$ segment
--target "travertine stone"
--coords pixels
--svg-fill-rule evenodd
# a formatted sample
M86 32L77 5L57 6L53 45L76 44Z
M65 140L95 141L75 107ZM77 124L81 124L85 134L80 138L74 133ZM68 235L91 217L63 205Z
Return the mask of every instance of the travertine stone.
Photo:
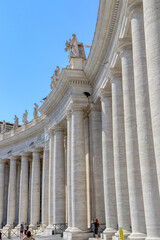
M10 168L9 181L8 196L8 200L7 217L7 223L6 227L13 227L14 221L15 223L16 213L16 159L17 159L16 157L12 157L10 160Z
M15 225L18 225L19 221L19 207L20 193L20 170L21 172L20 167L21 169L20 163L21 162L17 161L17 171L16 169L17 174L17 178L16 183L17 181L16 186L17 184L16 189L16 214Z
M86 172L85 157L84 136L84 114L82 109L78 108L75 107L72 111L72 161L71 165L72 167L71 171L72 175L72 227L71 232L77 231L77 232L82 230L82 231L87 229L87 216L86 185Z
M3 222L5 224L7 224L7 212L8 198L8 193L9 179L9 171L10 173L9 169L9 165L7 163L5 166L5 172L4 187L4 207Z
M0 229L2 226L3 219L4 207L4 180L5 168L5 164L4 162L0 162Z
M95 106L93 105L90 112L89 116L90 136L90 152L91 172L91 181L92 185L91 189L92 199L92 219L98 218L98 219L100 223L105 223L104 204L103 177L102 156L102 131L101 114L101 110L99 106Z
M66 231L69 231L71 229L72 225L72 204L71 187L71 183L72 185L71 180L71 135L72 137L71 130L72 124L71 120L72 122L71 114L68 114L67 119L67 199L68 207L67 205L68 211L68 227Z
M157 167L157 171L159 184L159 193L160 191L160 109L159 105L160 101L160 1L158 0L143 0L144 21L145 35L146 50L147 62L148 77L149 87L149 94L151 110L151 115L152 125L154 144L155 155Z
M148 84L147 69L146 60L145 45L144 28L143 15L142 8L136 9L137 10L132 12L131 24L132 32L133 59L134 71L135 95L136 105L137 127L138 140L139 148L139 153L141 174L144 206L146 223L147 237L154 239L160 237L160 204L159 197L157 173L155 159L153 143L152 130L149 99Z
M65 221L65 168L64 149L64 132L62 128L57 128L55 129L54 144L54 160L53 179L54 177L53 184L54 182L53 187L54 190L53 195L53 208L54 212L53 223L55 224L60 223L64 223Z
M39 223L40 219L40 151L39 149L35 149L34 151L33 149L32 160L32 170L31 187L31 215L30 226L38 225L36 224Z
M49 195L48 202L48 218L49 224L48 228L52 227L53 223L53 173L54 157L54 132L51 130L49 134L49 193L48 197Z
M113 138L114 160L115 179L116 193L117 208L118 226L122 227L125 235L129 234L131 222L130 217L129 199L128 188L127 169L126 162L125 145L124 122L123 98L122 81L122 77L120 72L115 69L113 70L110 73L111 82L112 86L112 108L113 130ZM117 234L119 233L118 231Z
M90 149L89 145L90 147L89 134L89 118L88 113L84 120L84 127L85 149L86 168L86 183L87 199L87 222L88 228L90 228L91 222L91 184L90 167Z
M28 157L29 157L27 153L23 153L21 157L21 166L20 183L20 189L19 206L19 224L27 222L28 213L27 208L28 210Z
M28 215L27 220L28 218L28 224L30 224L31 214L31 186L32 180L31 182L32 176L32 162L30 157L29 166L29 190L28 195L29 193L28 200Z
M49 198L48 200L49 188L49 149L44 149L43 156L43 169L42 190L42 224L47 226L48 224L48 212L49 214L48 206L48 202Z
M113 142L112 121L112 101L111 90L106 89L102 89L101 91L101 95L102 117L102 142L103 164L103 176L104 190L105 212L106 228L103 233L108 236L107 237L107 238L111 238L114 234L117 227L117 218L116 197L115 188L114 167L113 146Z
M134 81L133 66L133 62L132 47L130 39L120 39L119 44L119 49L121 58L122 70L122 78L123 92L124 112L125 132L126 154L127 165L128 179L129 195L130 205L130 209L132 228L132 233L129 238L134 238L143 239L147 236L145 236L146 231L145 222L144 209L142 191L141 175L140 170L139 154L138 143L137 130L136 115L135 100Z

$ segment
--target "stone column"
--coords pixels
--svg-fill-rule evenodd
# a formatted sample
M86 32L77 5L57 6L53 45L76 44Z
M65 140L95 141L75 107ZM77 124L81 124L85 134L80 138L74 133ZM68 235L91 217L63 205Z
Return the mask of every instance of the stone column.
M68 227L66 231L69 231L71 229L72 225L72 204L71 187L71 130L72 124L71 120L72 122L71 114L68 114L67 119L67 194L68 210Z
M32 161L32 171L31 188L31 216L30 225L31 227L35 225L39 222L40 218L40 151L39 149L35 149L33 150Z
M16 162L17 158L15 157L11 157L10 160L10 170L9 179L8 196L8 200L7 217L7 223L6 227L12 228L15 222L16 216Z
M152 126L153 134L154 146L157 169L159 185L159 193L160 191L160 120L159 122L160 116L160 109L159 105L160 101L160 1L154 0L151 1L147 0L143 1L144 22L145 38L147 62L148 77L149 87L149 94L151 110L151 114Z
M88 113L84 114L86 115L84 121L84 134L85 148L85 152L86 168L86 186L87 202L87 225L89 229L91 226L91 195L91 176L90 159L90 149L89 132L89 118Z
M90 136L90 160L92 167L92 175L91 173L92 181L91 179L92 185L91 189L92 193L92 219L98 218L98 219L101 224L106 222L105 221L104 202L104 198L103 177L102 156L102 128L101 111L100 106L93 105L92 104L91 109L89 116Z
M76 109L76 107L72 109L72 164L71 162L72 167L71 171L72 175L72 227L71 232L79 232L83 231L87 229L87 216L86 185L86 173L85 156L84 135L84 114L83 110L77 107Z
M19 209L20 211L19 206L19 202L20 198L19 200L20 196L20 170L21 166L20 165L20 161L17 161L17 178L16 182L17 180L16 193L16 217L15 224L18 225L19 221Z
M29 162L29 189L28 196L29 194L28 199L28 224L30 224L31 220L31 184L32 180L31 182L32 176L32 160L30 157Z
M130 217L129 198L128 189L127 168L126 163L125 144L124 121L123 97L122 84L122 77L120 71L116 69L112 69L110 73L110 75L112 86L112 102L113 134L113 138L114 160L115 180L116 192L117 208L118 226L123 228L124 233L124 237L125 236L129 235L130 227L131 224ZM118 231L116 235L120 234L119 233Z
M65 223L65 170L64 151L64 132L62 128L59 128L57 127L54 132L55 132L54 143L54 168L53 172L54 182L53 180L54 184L53 190L54 188L53 201L54 217L53 222L54 224L59 223Z
M43 154L43 168L42 185L42 224L45 226L49 225L48 224L48 216L49 210L48 205L49 185L49 149L45 148Z
M10 173L9 169L9 165L8 160L5 166L5 177L4 182L5 180L4 193L4 208L3 221L6 226L7 223L7 213L8 199L8 193L9 179L9 171Z
M52 228L53 226L53 174L54 158L54 133L52 129L49 133L49 189L48 198L49 196L48 201L48 220L49 224L47 228Z
M4 209L4 183L5 185L4 180L5 166L5 162L1 161L0 164L0 194L1 192L0 197L0 228L2 228L3 217Z
M23 153L21 156L21 166L20 183L20 188L19 205L19 225L26 222L27 224L28 210L28 160L29 156L28 153Z
M137 125L137 129L139 149L139 153L141 173L142 185L145 214L147 234L147 238L155 239L160 237L160 204L158 187L158 183L155 159L153 142L152 129L149 100L148 83L147 70L145 48L145 44L143 14L141 6L135 5L130 7L131 13L131 23L132 37L133 57L134 73L135 93L136 107Z
M101 95L102 117L102 143L103 165L103 174L104 192L105 212L106 228L104 232L104 238L111 239L115 232L116 232L117 224L117 212L116 203L115 182L114 167L113 146L113 142L112 121L112 103L111 88L109 82L106 89L101 89Z
M139 156L138 142L137 131L136 113L135 100L134 81L133 66L133 57L132 50L131 39L119 39L119 49L121 58L122 70L122 77L124 109L125 132L126 152L127 167L128 177L129 197L130 201L130 209L132 228L132 233L128 238L134 239L138 238L139 239L144 239L146 231L143 200L141 178Z

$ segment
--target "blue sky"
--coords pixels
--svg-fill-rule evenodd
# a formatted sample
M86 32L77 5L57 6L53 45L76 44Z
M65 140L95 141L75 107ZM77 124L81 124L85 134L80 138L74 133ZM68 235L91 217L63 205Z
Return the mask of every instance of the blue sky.
M28 111L28 120L31 121L33 117L33 109L35 101L40 106L40 102L50 91L50 77L58 64L60 68L65 68L68 64L68 52L64 52L65 42L71 38L72 32L76 34L79 41L84 43L84 45L91 45L94 33L98 10L99 0L20 0L0 0L0 121L6 120L8 122L13 122L15 113L19 118L21 125L22 121L22 116L26 108ZM86 49L86 55L88 55L89 49Z

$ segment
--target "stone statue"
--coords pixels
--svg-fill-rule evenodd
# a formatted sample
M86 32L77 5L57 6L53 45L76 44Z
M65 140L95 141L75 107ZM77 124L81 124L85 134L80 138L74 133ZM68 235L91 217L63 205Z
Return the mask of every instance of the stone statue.
M14 123L13 130L14 128L14 130L18 128L18 125L19 119L15 114Z
M3 120L3 124L1 126L1 132L3 135L6 131L6 124L5 120Z
M51 78L52 82L51 80L50 88L53 90L57 83L60 75L60 70L59 66L57 66L52 77Z
M78 42L77 39L76 35L74 34L72 34L72 39L69 39L69 43L67 40L65 44L66 45L65 50L65 52L69 51L69 61L72 58L81 58L86 59L85 52L84 53L84 48L83 44Z
M22 122L25 124L27 124L28 120L27 122L28 112L26 109L25 112L23 115Z
M34 103L35 107L34 108L33 115L34 119L37 119L38 117L38 104Z

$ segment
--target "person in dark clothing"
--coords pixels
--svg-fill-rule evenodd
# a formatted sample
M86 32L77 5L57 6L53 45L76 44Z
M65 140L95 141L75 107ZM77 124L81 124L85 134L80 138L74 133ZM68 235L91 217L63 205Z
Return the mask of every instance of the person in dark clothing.
M96 237L97 239L98 237L98 233L99 223L98 219L96 219L93 221L94 229L94 233Z
M0 240L2 239L2 232L0 230Z

